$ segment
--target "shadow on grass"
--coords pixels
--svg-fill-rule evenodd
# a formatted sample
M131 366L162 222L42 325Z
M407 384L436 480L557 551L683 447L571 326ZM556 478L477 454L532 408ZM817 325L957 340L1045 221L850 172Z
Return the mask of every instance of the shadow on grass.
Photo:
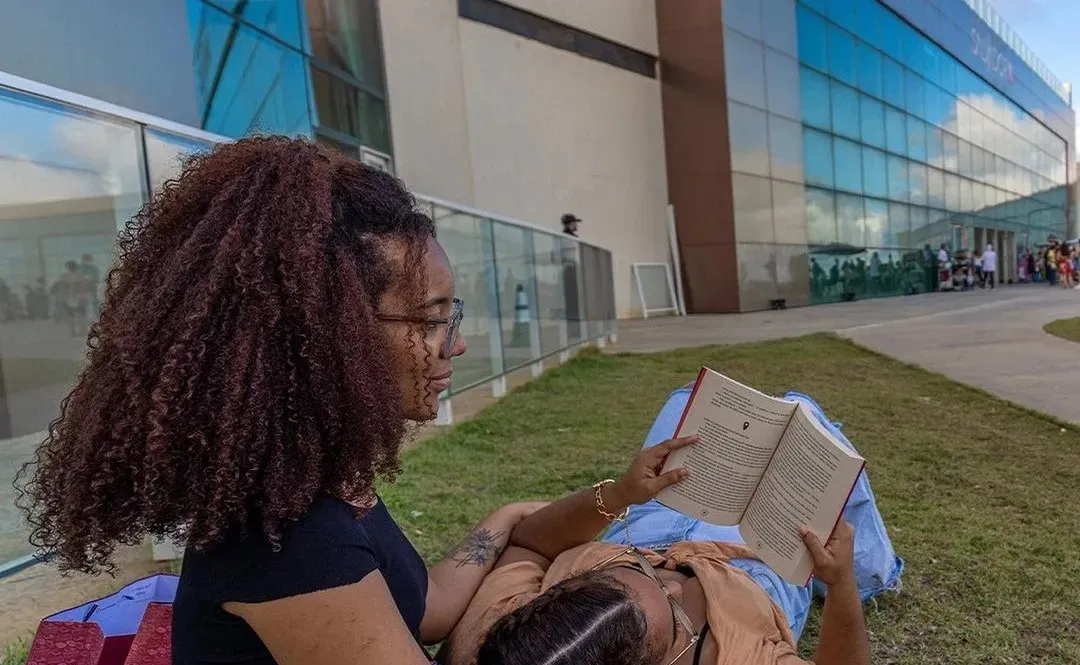
M475 418L440 435L403 455L404 474L381 493L413 542L431 562L488 512L509 501L557 497L623 471L670 391L694 377L699 366L706 365L772 394L794 388L814 396L833 418L845 423L845 431L868 460L868 471L896 549L907 561L903 591L866 608L875 663L1080 663L1080 549L1080 430L927 372L892 360L832 336L821 335L756 344L691 349L648 355L586 354L522 387ZM819 614L815 613L800 648L805 656L813 654Z

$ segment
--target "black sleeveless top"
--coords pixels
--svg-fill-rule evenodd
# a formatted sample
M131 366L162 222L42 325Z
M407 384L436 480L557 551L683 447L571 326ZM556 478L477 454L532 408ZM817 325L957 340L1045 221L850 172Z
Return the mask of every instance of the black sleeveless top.
M354 506L328 495L317 499L303 517L285 528L279 552L273 552L260 530L254 529L247 538L227 541L208 553L186 551L174 607L172 645L173 665L194 665L200 663L234 663L271 665L275 662L264 644L244 620L221 609L225 602L259 603L356 583L375 570L381 572L405 622L419 642L419 627L424 614L428 578L424 562L389 514L381 500L358 520Z

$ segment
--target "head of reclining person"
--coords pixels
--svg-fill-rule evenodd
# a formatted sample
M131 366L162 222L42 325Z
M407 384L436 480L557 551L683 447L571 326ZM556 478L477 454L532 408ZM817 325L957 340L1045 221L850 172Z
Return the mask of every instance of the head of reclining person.
M588 572L555 585L532 601L504 616L492 627L478 653L477 665L505 665L525 663L540 665L666 665L684 652L692 637L676 617L674 608L682 593L681 585L675 579L660 581L635 565L614 564L608 567Z

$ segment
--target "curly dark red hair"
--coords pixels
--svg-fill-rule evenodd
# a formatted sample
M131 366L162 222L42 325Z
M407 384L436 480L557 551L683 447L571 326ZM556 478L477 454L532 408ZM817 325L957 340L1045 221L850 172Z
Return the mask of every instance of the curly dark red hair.
M347 498L367 497L377 476L393 477L406 427L398 368L388 338L373 316L381 295L411 273L435 231L431 218L417 211L414 199L397 179L303 140L261 136L228 144L188 160L179 178L166 184L129 224L119 241L119 261L109 275L105 304L89 338L88 363L34 458L19 474L20 502L32 527L31 542L66 570L94 572L107 568L117 545L136 543L146 534L182 539L191 548L210 549L235 530L255 526L276 544L285 521L302 516L319 492L333 491ZM406 243L406 265L384 249L390 239Z

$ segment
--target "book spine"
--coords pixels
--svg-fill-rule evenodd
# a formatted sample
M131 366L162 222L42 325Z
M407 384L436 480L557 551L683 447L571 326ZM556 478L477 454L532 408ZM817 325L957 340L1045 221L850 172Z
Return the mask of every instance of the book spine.
M680 418L679 422L674 434L675 439L682 436L682 429L688 414L694 402L707 371L705 367L701 367L700 371L689 399Z

